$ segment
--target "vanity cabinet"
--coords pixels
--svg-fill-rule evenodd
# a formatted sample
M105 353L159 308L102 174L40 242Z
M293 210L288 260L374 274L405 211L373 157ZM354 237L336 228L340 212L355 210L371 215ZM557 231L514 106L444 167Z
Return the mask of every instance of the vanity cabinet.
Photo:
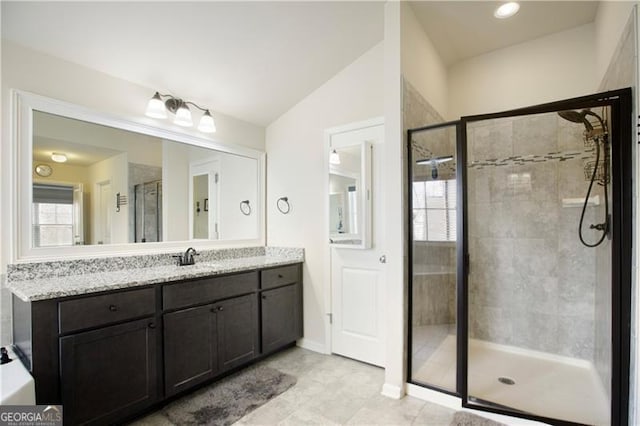
M301 263L286 266L151 285L140 288L30 302L24 302L14 296L14 347L35 378L37 404L63 404L65 424L109 424L120 423L173 396L220 377L293 343L302 336L302 286Z
M302 295L301 288L298 284L301 280L301 271L297 265L269 269L261 271L261 331L262 353L269 353L285 345L289 342L294 341L302 336Z
M214 305L205 305L163 315L164 333L164 352L165 394L169 396L212 378L218 372L218 360L217 317Z
M156 349L157 333L156 322L152 319L144 319L75 334L60 338L60 355L61 393L65 419L65 424L110 423L112 421L137 412L153 404L157 398L157 353Z
M259 354L259 334L258 311L255 293L230 299L217 304L218 328L219 367L223 372L235 367L249 362Z
M254 293L208 305L186 309L163 315L164 326L165 392L167 396L177 393L214 377L218 374L250 361L258 355L258 330L256 297Z

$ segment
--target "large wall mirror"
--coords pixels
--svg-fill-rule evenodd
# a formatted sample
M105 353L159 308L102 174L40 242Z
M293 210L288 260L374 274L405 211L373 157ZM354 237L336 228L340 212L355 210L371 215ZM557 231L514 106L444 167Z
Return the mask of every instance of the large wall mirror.
M18 230L15 260L122 251L159 250L191 244L199 247L245 243L264 244L263 217L264 153L247 148L231 146L104 116L76 106L17 91L14 96L18 112L16 121L18 202L15 216ZM250 215L242 208L241 203L248 203L252 207Z

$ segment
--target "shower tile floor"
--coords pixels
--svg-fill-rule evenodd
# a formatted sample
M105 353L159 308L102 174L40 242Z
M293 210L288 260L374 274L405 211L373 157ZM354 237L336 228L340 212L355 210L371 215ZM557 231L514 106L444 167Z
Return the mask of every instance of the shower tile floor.
M594 368L585 361L576 359L575 364L540 356L535 352L471 339L469 343L469 387L471 396L497 404L548 417L595 425L609 425L609 400ZM413 351L412 374L414 381L454 390L456 378L456 335L452 325L413 327ZM515 385L507 385L498 381L498 377L506 377L515 381Z

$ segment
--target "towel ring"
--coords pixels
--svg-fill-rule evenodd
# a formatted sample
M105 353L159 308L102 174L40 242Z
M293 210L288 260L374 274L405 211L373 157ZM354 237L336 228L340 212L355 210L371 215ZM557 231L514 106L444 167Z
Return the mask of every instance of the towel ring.
M277 200L276 206L277 204L277 209L283 214L288 214L290 211L290 205L288 201L288 197L282 197Z
M243 215L247 216L250 215L252 210L250 205L250 201L249 200L245 200L240 202L240 211L241 211Z

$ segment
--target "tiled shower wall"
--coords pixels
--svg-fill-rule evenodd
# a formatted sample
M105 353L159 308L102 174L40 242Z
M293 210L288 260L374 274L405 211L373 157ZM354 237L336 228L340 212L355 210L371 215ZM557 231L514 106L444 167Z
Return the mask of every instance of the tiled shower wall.
M581 209L580 199L584 198L588 183L585 178L583 157L588 157L582 135L584 126L563 120L554 113L471 123L468 129L468 162L480 164L468 168L468 202L470 267L469 284L469 327L470 337L512 346L594 361L595 268L596 250L582 247L577 232ZM588 207L586 224L594 223L593 216L601 217L602 200L599 207ZM586 237L592 241L597 235L587 232ZM603 200L599 187L594 193Z
M128 178L129 188L128 201L130 205L129 212L129 242L135 242L135 185L142 184L149 182L158 181L162 179L162 168L160 167L145 165L143 164L129 163Z
M456 324L456 252L455 243L421 242L414 242L413 249L413 257L414 261L413 268L413 297L412 326Z
M412 302L412 326L451 324L455 322L455 272L455 244L447 243L413 242L413 260L412 258L414 272ZM408 129L426 126L444 122L442 117L409 82L403 79L403 118L405 159L407 146L406 133ZM414 159L455 154L455 133L446 131L415 134L412 142ZM411 165L416 179L431 179L429 167ZM450 163L439 169L440 178L452 178L455 174L455 164ZM405 187L410 188L409 184L405 182Z
M635 18L635 13L632 13L626 25L611 62L599 87L599 91L615 90L630 87L634 88L633 95L638 96L636 84L638 76L637 61L636 55L637 51L636 40L638 39ZM605 286L596 286L596 318L600 319L596 322L595 335L595 360L596 368L608 392L611 380L611 354L610 350L611 334L611 324L610 317L605 315L611 304L611 294ZM597 282L605 282L606 278L610 276L611 270L610 258L604 254L598 255L597 272ZM632 326L631 335L632 357L630 377L635 377L636 366L633 361L633 355L637 350L635 346L637 341L637 331ZM637 144L632 142L633 151L634 171L637 167ZM608 252L611 247L608 243L597 248L599 252ZM637 309L637 299L632 297L632 309ZM634 401L633 393L637 391L631 388L630 400ZM636 134L635 122L631 134ZM637 210L633 217L638 217ZM636 110L634 117L638 115Z

